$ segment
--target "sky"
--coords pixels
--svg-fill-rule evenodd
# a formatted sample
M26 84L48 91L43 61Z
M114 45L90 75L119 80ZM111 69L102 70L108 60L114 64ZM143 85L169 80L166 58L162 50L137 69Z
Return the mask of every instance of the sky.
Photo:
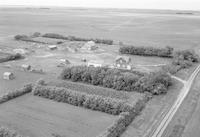
M200 10L200 0L0 0L0 6L11 5L19 5L38 6L55 6L74 7L84 7L103 8L120 8L147 9L172 9L177 10L175 9L182 10Z

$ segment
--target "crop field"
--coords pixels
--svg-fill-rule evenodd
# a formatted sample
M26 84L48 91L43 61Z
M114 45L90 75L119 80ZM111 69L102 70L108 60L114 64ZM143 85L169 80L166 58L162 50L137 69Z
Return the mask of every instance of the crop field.
M52 133L53 134L57 134L66 137L75 137L79 136L88 137L93 137L99 134L103 131L115 120L115 116L110 115L103 113L95 111L88 110L83 108L80 108L66 104L62 103L58 103L50 100L34 96L29 94L15 99L6 103L0 105L0 124L12 129L16 130L20 134L24 136L39 137L45 137L43 136L53 137Z
M199 40L198 36L200 35L199 27L200 19L197 12L197 14L192 16L182 15L178 15L172 12L166 12L165 14L161 14L157 11L158 14L148 11L148 13L128 10L120 11L116 10L105 10L91 9L87 10L77 9L67 9L63 8L59 9L53 8L49 9L25 8L17 9L19 8L1 8L0 16L1 20L0 27L1 25L1 37L6 37L11 35L22 34L28 34L37 31L45 33L46 32L52 32L59 33L67 35L71 35L89 37L93 37L113 39L117 41L121 41L135 45L142 46L151 46L164 47L167 45L177 48L190 48L187 46L194 48L198 47ZM23 19L26 18L26 21Z

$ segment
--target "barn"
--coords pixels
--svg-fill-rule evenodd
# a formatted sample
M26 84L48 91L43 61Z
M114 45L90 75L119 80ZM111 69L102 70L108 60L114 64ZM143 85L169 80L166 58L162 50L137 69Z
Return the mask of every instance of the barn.
M126 56L117 56L115 60L115 64L117 68L125 69L129 69L130 71L131 67L131 58Z
M94 41L89 41L85 43L81 49L85 50L89 50L90 51L98 49L98 47L95 43Z

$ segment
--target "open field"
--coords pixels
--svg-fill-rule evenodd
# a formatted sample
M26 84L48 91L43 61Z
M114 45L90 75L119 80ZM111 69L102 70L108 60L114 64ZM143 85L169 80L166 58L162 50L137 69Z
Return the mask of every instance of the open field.
M58 134L65 137L75 137L79 136L84 137L94 137L102 132L115 120L114 116L99 112L89 110L82 108L77 107L63 103L59 103L46 99L34 96L29 94L15 99L0 105L0 123L8 128L16 130L20 134L25 136L38 137L53 137L52 134Z
M145 12L126 10L112 10L84 9L86 10L78 9L72 9L60 8L62 9L53 8L45 10L46 9L28 8L11 8L1 8L0 16L1 20L0 25L1 33L0 37L6 37L11 35L22 34L26 34L37 31L42 32L55 32L68 35L73 35L77 36L105 38L112 39L117 41L121 41L135 45L141 46L152 46L163 47L167 45L177 48L197 48L200 41L198 37L200 33L199 29L200 17L198 13L193 15L179 15L164 11L164 13L160 14L159 11L153 12L149 11ZM26 18L26 21L23 19Z

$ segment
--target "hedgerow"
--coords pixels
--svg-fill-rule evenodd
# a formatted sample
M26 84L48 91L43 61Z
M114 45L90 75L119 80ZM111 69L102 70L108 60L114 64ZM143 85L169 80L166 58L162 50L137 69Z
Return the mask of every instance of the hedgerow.
M63 79L68 79L73 81L76 82L78 81L92 84L93 85L99 85L104 87L111 88L118 90L129 91L137 91L142 93L145 92L149 92L155 94L159 94L166 93L168 87L172 84L170 76L165 72L164 71L147 74L141 75L137 75L131 72L132 71L126 72L124 72L117 69L110 69L101 67L97 67L77 66L71 66L73 67L68 67L63 70L59 76Z
M124 47L120 47L119 52L122 54L140 55L143 56L154 56L163 57L172 58L173 56L173 48L169 47L163 48L147 47L139 47L131 46L128 46Z
M28 84L26 85L22 88L13 92L11 92L7 93L0 97L0 104L8 101L12 99L20 96L30 92L32 91L32 84Z
M121 113L122 112L126 112L132 109L132 106L128 103L125 101L108 97L104 97L96 95L92 95L75 91L64 88L60 88L52 86L45 86L37 84L34 88L33 90L33 94L39 96L46 98L47 98L60 102L62 102L74 105L75 106L81 106L90 109L105 112L110 114L117 115Z
M59 34L51 33L47 33L41 36L44 37L51 38L60 39L74 41L94 41L96 43L106 44L111 45L113 44L113 40L104 39L100 39L96 38L97 39L89 38L82 38L74 36L64 36Z
M8 128L0 127L0 137L22 137L22 136L18 134L14 131L9 130Z
M24 57L21 54L17 53L16 54L2 53L2 54L7 54L7 55L5 55L5 57L0 58L0 63L4 62L11 61L11 60L17 60L17 59L20 59ZM1 54L1 53L0 53Z
M126 129L132 122L137 115L139 115L139 114L145 106L145 101L143 100L141 100L136 103L134 108L126 112L124 112L120 113L119 118L115 120L113 124L106 129L107 130L98 136L99 137L119 137Z

